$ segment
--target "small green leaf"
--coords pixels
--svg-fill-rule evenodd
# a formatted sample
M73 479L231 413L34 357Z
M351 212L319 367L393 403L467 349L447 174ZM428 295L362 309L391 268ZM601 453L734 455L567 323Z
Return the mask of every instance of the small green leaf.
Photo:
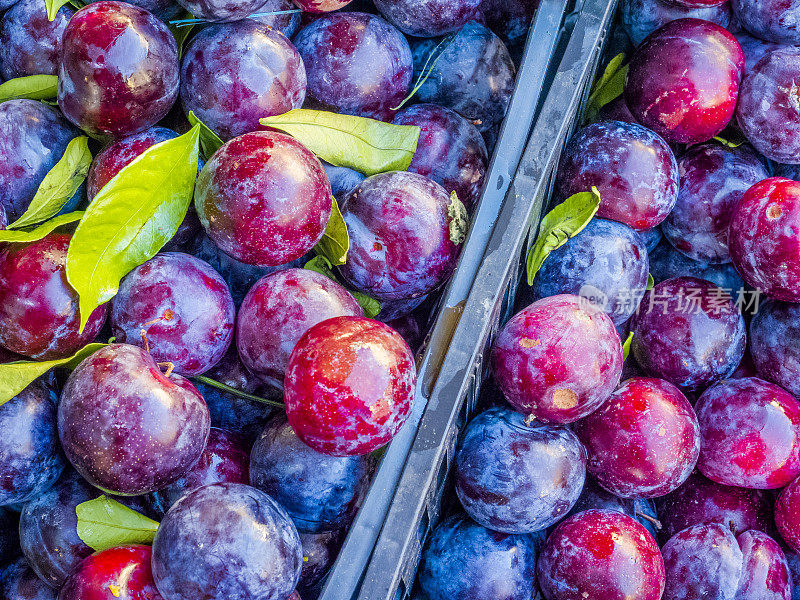
M333 198L331 214L322 238L317 244L314 249L317 254L326 258L332 266L345 265L350 244L348 229L339 208L337 201Z
M262 125L281 130L294 137L323 160L331 164L350 168L369 176L383 172L407 169L413 158L421 131L419 127L395 125L367 118L306 109L296 109L282 115L260 119Z
M589 122L594 121L597 117L601 108L622 95L626 78L627 77L628 65L623 65L625 58L625 54L621 53L616 56L610 61L603 74L595 83L588 99L584 115L584 122Z
M92 156L88 146L88 137L82 136L70 141L63 156L45 176L25 213L18 219L7 227L10 229L17 229L42 222L56 215L73 196L86 178L92 162Z
M81 503L76 506L77 523L77 535L88 546L96 551L102 551L119 546L133 544L151 544L159 527L159 523L135 511L104 495L96 499Z
M375 299L360 292L353 290L348 290L362 308L364 312L364 316L371 319L377 316L381 310L381 304Z
M623 352L623 361L628 358L630 352L630 348L634 333L631 331L622 346Z
M450 240L455 244L461 244L466 237L469 225L469 217L465 207L458 197L455 191L451 191L451 201L448 207L448 213Z
M194 29L195 25L193 22L195 19L194 15L184 9L178 19L173 20L168 23L168 26L176 41L180 56L182 56L186 41ZM190 123L193 125L196 123Z
M654 279L651 273L648 273L648 277L646 286L646 290L650 290L654 287L655 283Z
M352 295L362 308L366 317L373 318L379 314L381 309L381 305L377 300L366 295L360 292L348 289L348 292ZM337 280L331 264L326 257L321 255L313 258L304 265L304 268L310 270L317 272L335 281Z
M73 236L67 253L66 272L68 281L78 293L82 330L94 309L112 298L117 293L120 280L135 267L150 259L172 238L186 214L192 199L195 181L197 174L200 126L196 124L187 134L152 146L123 169L103 187L91 203Z
M575 194L553 208L544 218L540 226L538 237L529 252L526 261L528 284L532 285L534 278L544 261L551 252L559 248L585 228L597 212L600 204L600 196L598 191L594 186L591 192L582 192Z
M200 145L206 159L210 159L211 157L224 143L220 137L196 116L193 111L189 111L187 117L192 126L200 126Z
M64 367L73 369L83 360L107 344L92 343L83 348L70 357L47 361L17 361L9 363L0 363L0 405L4 404L22 391L36 379L55 367Z
M192 380L202 384L204 384L237 397L269 405L278 408L285 408L285 404L274 400L251 394L242 391L215 380L206 376L196 376L191 378Z
M744 144L747 140L743 133L737 128L732 126L727 128L719 136L715 136L713 140L728 148L734 149L739 147Z
M61 7L71 2L71 0L45 0L46 9L47 15L48 20L52 22L55 18L58 11Z
M56 98L57 94L57 86L58 80L55 75L34 75L11 79L0 84L0 102L16 99L22 99L45 100Z
M79 221L85 215L84 211L76 211L55 217L34 228L29 228L22 230L0 230L0 242L17 243L26 243L40 240L59 227L71 223Z

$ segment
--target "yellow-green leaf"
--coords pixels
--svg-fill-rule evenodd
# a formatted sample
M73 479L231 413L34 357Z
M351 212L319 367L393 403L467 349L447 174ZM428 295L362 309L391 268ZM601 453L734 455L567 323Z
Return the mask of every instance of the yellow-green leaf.
M26 243L40 240L59 227L71 223L79 221L85 215L84 211L76 211L66 214L57 216L33 228L29 228L22 230L0 230L0 242L19 243Z
M366 317L373 318L379 314L381 309L381 305L377 300L358 291L348 289L348 292L352 295L362 308ZM325 256L319 255L307 262L304 266L305 269L311 270L319 273L335 281L337 280L331 264Z
M137 512L106 496L100 496L99 498L78 504L76 508L78 537L88 546L97 552L122 545L137 544L151 544L155 536L159 523Z
M333 197L331 214L322 238L317 244L314 249L317 254L326 258L332 266L345 265L350 244L348 229L339 208L337 201Z
M189 111L187 117L192 126L200 126L200 144L203 154L206 159L210 159L211 157L224 143L220 137L195 115L193 111Z
M56 75L33 75L11 79L0 84L0 102L16 99L23 99L44 100L56 98L57 94L57 86L58 80Z
M633 332L630 332L628 336L622 346L623 350L623 361L626 360L629 355L630 351L631 344L633 337Z
M651 273L648 273L648 277L646 286L646 290L650 290L654 287L655 283L654 279Z
M58 11L61 7L71 2L71 0L45 0L47 14L48 20L52 22L55 18Z
M610 61L603 74L595 83L588 99L584 115L584 122L589 122L594 121L597 117L601 108L623 94L626 77L627 77L628 65L623 65L625 58L625 54L621 53L616 56Z
M458 197L455 191L451 191L451 201L448 207L448 215L450 240L455 244L461 244L466 237L469 225L469 218L468 213L465 207Z

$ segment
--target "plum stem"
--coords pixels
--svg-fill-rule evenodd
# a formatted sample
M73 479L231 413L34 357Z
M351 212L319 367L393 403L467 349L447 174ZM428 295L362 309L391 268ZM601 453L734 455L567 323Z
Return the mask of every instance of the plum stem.
M174 369L174 363L170 362L160 362L156 364L160 367L164 367L166 368L166 372L164 374L165 377L169 378L172 373Z
M653 524L656 530L661 530L662 526L661 522L657 519L638 510L635 511L635 516L643 518Z
M170 321L174 318L175 314L171 309L165 309L164 313L160 316L153 319L143 324L142 328L150 327L149 326L162 320L166 321ZM144 329L141 330L144 331Z
M258 402L279 408L285 409L285 405L283 403L244 392L205 376L194 376L191 380L210 386L238 397Z
M145 329L140 329L140 333L143 343L145 352L150 353L149 340L148 342L147 334Z

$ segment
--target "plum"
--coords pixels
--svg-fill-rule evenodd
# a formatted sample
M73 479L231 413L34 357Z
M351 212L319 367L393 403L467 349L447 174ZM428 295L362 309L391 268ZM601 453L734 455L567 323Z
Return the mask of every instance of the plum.
M621 341L610 318L598 308L576 296L559 295L539 300L518 313L507 323L496 337L491 353L492 372L505 397L516 410L544 422L571 423L599 409L619 383L623 362Z
M411 410L416 382L414 358L408 345L399 334L383 323L360 317L341 316L328 319L311 327L300 339L290 357L285 378L285 401L288 420L300 439L316 451L334 456L351 456L369 453L390 441L403 425Z
M329 179L334 197L343 198L347 196L365 179L364 175L352 169L332 165L323 162L323 166Z
M614 323L618 325L628 320L636 309L646 289L649 269L647 249L636 231L624 224L603 219L594 219L578 234L548 256L537 274L530 291L533 300L559 294L577 294L610 315Z
M117 137L134 134L153 126L167 114L179 95L179 61L177 44L167 26L148 11L133 5L113 0L104 0L87 5L75 14L64 30L58 75L58 104L67 119L88 133L100 136Z
M0 75L6 79L42 74L56 75L58 71L58 60L63 34L67 24L75 12L68 4L59 8L53 21L49 21L45 4L36 0L20 0L4 14L0 23Z
M656 248L663 237L660 226L647 229L643 230L637 232L641 241L645 246L647 250L649 259L649 253L653 251Z
M455 31L475 17L481 4L481 0L375 0L375 6L386 19L405 33L417 37L436 37Z
M636 50L631 59L625 86L625 98L635 118L644 126L650 128L670 143L697 143L707 141L721 132L729 123L734 113L744 66L744 55L735 37L720 25L697 18L682 18L670 22L648 36Z
M162 374L152 357L140 348L126 344L112 344L99 350L80 364L67 379L58 408L58 422L59 436L66 456L81 475L98 488L113 493L132 496L158 490L186 475L202 454L209 434L210 418L208 409L201 395L187 380L176 374Z
M627 515L637 520L655 538L657 533L657 529L660 525L654 502L650 499L636 498L623 498L615 495L599 486L591 476L587 475L580 497L566 516L567 518L590 509L608 509Z
M738 536L737 540L743 554L743 564L742 575L736 595L736 600L792 600L792 580L785 554L778 543L765 533L758 531L748 531Z
M662 496L677 489L689 476L697 463L701 441L698 420L689 402L677 387L665 381L652 378L634 378L623 382L600 409L576 424L575 432L586 447L589 457L587 468L601 486L618 496L648 498Z
M426 296L422 296L415 298L399 300L385 300L381 302L380 312L376 315L375 319L387 323L397 320L410 315L434 294Z
M741 46L745 57L745 65L744 74L749 73L760 59L773 50L780 48L781 44L765 41L759 38L754 37L743 31L734 33Z
M20 558L0 569L0 596L7 600L56 600L58 591L39 578L24 559Z
M419 583L428 600L465 600L469 598L477 598L513 600L533 600L536 574L537 548L536 537L526 534L511 535L491 531L461 515L453 515L438 525L431 534L423 551L419 571Z
M796 552L800 546L800 479L795 479L779 493L775 506L775 521L778 531L785 542Z
M573 600L601 598L625 598L629 600L660 600L665 586L664 563L657 544L645 528L632 518L614 511L591 509L562 521L549 537L537 565L538 581L546 600Z
M759 377L779 385L797 397L800 397L800 305L768 300L753 317L749 329L752 360Z
M205 28L193 39L182 60L180 94L183 107L186 112L192 111L225 140L260 129L259 119L285 113L302 105L306 95L306 69L299 53L282 33L256 20L246 19L238 22L214 25Z
M482 190L489 160L486 145L480 133L474 125L452 110L433 104L417 104L399 111L392 122L399 125L415 125L421 127L421 132L415 153L408 171L425 176L440 184L449 192L455 191L460 199L469 210L475 206Z
M663 221L675 205L679 188L679 172L674 154L662 138L641 125L616 121L590 124L577 132L570 140L561 158L557 173L557 187L560 197L565 198L580 192L588 192L595 186L600 193L601 201L598 216L624 223L637 230L654 227Z
M745 320L728 292L705 280L692 277L676 277L659 283L645 294L638 312L632 318L631 327L634 334L631 350L638 363L648 374L668 381L688 392L699 391L732 373L743 358L746 342Z
M759 0L732 0L733 10L741 26L750 33L759 38L775 43L795 45L800 44L800 31L797 26L800 15L800 4L793 1Z
M348 5L353 0L293 0L295 4L305 12L314 13L324 13L338 10Z
M347 262L338 269L345 281L358 290L380 300L405 300L423 296L444 284L454 271L460 248L453 240L451 232L450 196L440 185L418 174L398 171L370 176L346 198L340 208L350 236L350 249Z
M679 160L680 188L676 205L661 226L664 235L674 247L694 260L710 263L730 263L730 254L728 248L728 228L731 214L746 190L770 176L756 154L746 146L731 149L715 144L705 144L693 147Z
M790 302L800 302L800 182L774 177L754 185L746 192L732 212L729 228L729 242L731 257L738 271L748 284L775 299Z
M363 316L363 310L350 293L336 282L326 276L310 270L292 268L269 275L261 279L251 288L240 307L237 318L236 343L241 360L246 368L264 380L277 386L282 385L290 355L300 337L312 326L329 318L340 316Z
M297 7L292 0L267 0L247 17L268 26L278 31L290 39L298 32L301 22L301 13L289 11L296 11Z
M303 563L298 586L303 591L315 588L321 582L330 569L337 556L344 539L341 530L332 532L308 533L299 532L299 537L301 542L303 554Z
M285 509L300 532L311 533L334 531L348 526L355 515L367 491L374 463L369 456L349 456L337 457L320 454L304 444L291 427L284 415L276 415L268 423L255 443L250 456L250 478L253 486L267 493Z
M701 473L717 483L759 489L775 489L785 486L800 473L800 402L778 386L753 377L720 382L706 390L700 397L695 406L703 440L698 466Z
M755 64L743 79L736 111L737 123L751 144L764 156L779 163L800 164L800 107L792 83L800 77L800 49L793 47L782 47L769 52Z
M170 600L247 600L253 598L275 599L287 597L295 588L299 578L302 562L301 544L295 527L286 512L268 495L247 485L232 483L218 483L199 488L180 499L163 518L153 543L152 570L158 592Z
M419 102L439 104L455 111L474 124L482 132L488 131L505 116L514 89L515 67L508 50L498 36L482 25L473 20L464 25L437 55L439 60L427 62L441 40L437 39L422 40L413 46L413 62L415 75L420 76L423 70L429 74L418 90L416 96Z
M14 244L0 255L0 344L9 350L37 360L46 360L68 357L94 339L104 324L106 316L106 305L101 305L92 312L82 333L78 333L80 322L77 293L68 283L66 273L66 257L70 238L69 234L53 233L43 239L25 244Z
M329 218L332 205L331 188L321 163L314 154L293 138L280 132L249 132L224 144L206 163L197 181L195 192L195 204L199 218L209 237L225 252L239 261L258 266L278 266L300 258L312 249L322 237Z
M0 189L4 191L1 203L4 207L9 222L21 216L28 207L44 177L62 157L70 140L76 136L76 132L57 109L33 100L17 99L0 103Z
M538 1L524 0L482 0L480 10L485 18L487 26L503 40L516 62L520 61L530 26L539 3Z
M662 549L666 575L666 585L663 598L667 600L701 600L707 598L714 598L720 600L734 600L742 572L744 556L735 536L725 526L718 524L699 524L683 530L669 539Z
M411 50L406 39L396 28L377 16L354 12L340 13L328 13L301 30L293 40L306 67L308 80L306 106L309 107L389 121L393 115L393 107L397 107L407 94L412 81L413 69Z
M677 19L690 17L706 20L727 28L731 22L732 14L730 2L726 0L709 5L691 7L684 6L682 2L675 2L668 0L622 0L622 23L624 28L634 45L639 45L651 33L666 24Z
M574 433L565 428L538 424L527 426L522 415L509 409L492 408L479 415L468 425L457 451L455 467L456 492L467 514L478 523L492 530L507 533L531 533L544 529L560 520L576 502L584 484L586 469L586 452Z
M230 345L234 335L235 307L229 290L221 276L206 263L188 254L163 252L134 269L122 280L112 305L110 320L113 333L117 341L141 346L146 343L146 347L156 361L173 363L176 372L186 376L198 375L208 370L220 361ZM142 337L141 331L146 331L146 338Z
M164 600L157 590L153 579L151 565L152 552L150 546L140 545L131 545L107 549L87 557L69 577L59 594L59 600Z
M240 0L236 2L230 2L226 0L175 0L182 6L193 15L198 18L211 22L225 22L238 21L246 18L251 14L261 12L266 12L274 9L268 6L266 11L260 8L265 4L265 0Z
M648 254L650 273L654 278L656 284L671 278L688 276L706 280L725 290L730 294L740 303L744 295L744 283L732 263L720 264L711 264L691 259L677 250L668 242L664 239Z
M37 380L0 407L0 506L25 502L35 498L54 484L64 468L64 461L58 449L56 419L56 407L45 385Z
M174 0L132 0L128 3L148 11L163 21L168 22L178 16L183 11L183 7ZM96 2L102 0L90 0L90 2Z

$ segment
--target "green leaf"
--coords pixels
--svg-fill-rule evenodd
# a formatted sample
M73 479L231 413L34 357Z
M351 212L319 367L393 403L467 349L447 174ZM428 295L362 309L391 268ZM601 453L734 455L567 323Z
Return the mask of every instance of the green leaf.
M366 317L371 319L377 316L381 310L381 304L375 299L363 293L353 290L348 290L362 308Z
M626 78L627 77L628 65L623 65L625 58L625 54L621 53L616 56L610 61L603 74L595 83L588 99L584 115L584 122L590 122L596 119L601 108L622 95Z
M296 109L282 115L260 119L262 125L281 130L294 137L323 160L331 164L350 168L369 176L387 171L404 170L408 168L416 151L420 131L420 127L395 125L367 118L306 109Z
M34 75L11 79L0 84L0 102L16 99L23 99L44 100L56 98L57 94L57 84L58 80L55 75Z
M9 363L0 363L0 405L4 404L22 391L36 379L55 367L64 367L73 369L83 360L107 344L92 343L83 348L70 357L47 361L17 361Z
M7 227L10 229L17 229L42 222L56 215L73 196L86 178L92 162L92 156L88 146L88 139L85 135L70 141L63 156L45 176L25 213L18 219Z
M206 376L195 376L190 379L199 383L209 386L237 397L269 405L278 408L285 408L285 404L271 399L247 393L213 379Z
M734 149L739 147L744 144L747 140L743 133L737 128L732 126L727 128L719 136L715 136L713 140L728 148Z
M654 279L651 273L648 273L648 277L646 286L646 290L649 290L653 288L655 284Z
M349 293L353 296L362 308L366 317L373 318L378 315L381 309L381 305L377 300L366 295L360 292L348 289ZM325 256L320 255L313 258L304 265L304 268L310 270L317 272L335 281L337 280L331 264Z
M71 223L79 221L86 214L82 211L77 211L57 216L47 221L36 227L23 230L0 230L0 242L17 243L26 243L40 240L59 227Z
M45 0L46 9L47 15L48 20L52 22L55 18L58 11L61 7L71 2L71 0Z
M622 346L623 350L623 361L628 358L630 352L630 348L634 333L631 331Z
M450 240L455 244L461 244L466 237L469 225L469 217L465 207L458 197L455 191L451 191L451 201L448 207L448 213Z
M104 495L96 499L81 503L76 506L77 523L77 535L88 546L98 552L119 546L133 544L151 544L159 527L159 523L135 511Z
M581 192L569 197L562 203L554 207L543 219L539 229L539 234L528 254L526 263L528 284L532 285L534 278L544 261L551 252L559 248L585 228L597 212L600 204L600 196L598 191L594 186L591 192Z
M200 126L200 145L206 159L210 159L211 157L224 143L219 136L204 123L190 110L187 117L192 126Z
M195 19L194 15L188 11L183 10L179 16L179 18L173 20L168 23L168 26L176 41L180 56L182 56L186 41L194 29L195 25L193 22ZM193 125L196 123L190 123Z
M73 236L67 253L66 270L68 281L78 293L82 330L94 309L112 298L117 293L120 280L135 267L150 259L172 238L186 214L192 199L197 170L200 126L196 124L189 132L179 137L152 146L123 169L103 187L91 203Z
M331 214L322 238L317 244L314 249L317 254L325 257L332 266L342 265L346 263L350 242L348 230L339 208L337 201L333 198Z

